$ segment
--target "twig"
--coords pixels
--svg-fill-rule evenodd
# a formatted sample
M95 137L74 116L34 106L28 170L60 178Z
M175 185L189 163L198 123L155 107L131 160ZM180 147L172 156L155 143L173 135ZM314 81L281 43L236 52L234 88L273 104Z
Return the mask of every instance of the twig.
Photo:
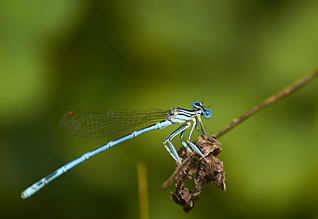
M267 106L284 97L291 94L304 85L313 79L318 76L318 70L316 70L316 71L295 82L295 83L288 87L287 87L278 93L270 97L263 102L246 113L240 117L241 118L236 119L223 130L216 135L214 136L218 139L228 132L236 126L254 114Z
M161 188L163 189L161 190L166 190L171 184L178 174L190 163L194 156L194 154L191 155L184 161L183 162L175 171L170 177L168 180L163 183Z
M224 163L215 157L222 151L221 145L216 139L221 137L242 122L254 114L267 106L284 97L291 94L310 81L318 76L318 69L316 71L295 82L295 83L272 96L237 119L236 119L223 130L214 136L204 135L198 137L196 144L203 153L204 151L204 156L209 159L209 162L205 162L203 158L198 160L194 159L194 154L188 153L185 154L181 151L188 151L182 147L179 149L178 153L185 155L181 158L184 160L182 164L177 166L176 170L166 182L162 185L162 189L165 190L170 186L174 179L176 179L176 188L175 192L171 192L171 199L183 207L184 211L189 212L193 207L194 201L201 191L201 187L203 184L211 182L215 184L225 192L225 174L223 164ZM187 181L191 179L194 180L196 187L195 191L191 192L185 185L184 181ZM190 170L189 174L183 174L181 171L185 169ZM197 173L194 177L193 173ZM196 153L195 156L199 156Z

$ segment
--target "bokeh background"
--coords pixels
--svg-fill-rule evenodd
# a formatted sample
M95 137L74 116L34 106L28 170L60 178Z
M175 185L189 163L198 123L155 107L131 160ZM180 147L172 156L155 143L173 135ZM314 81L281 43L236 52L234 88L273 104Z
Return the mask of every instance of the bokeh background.
M176 106L191 108L192 101L199 100L210 106L213 113L212 119L203 121L207 132L211 134L217 133L232 121L271 95L318 68L318 1L259 0L145 1L82 1L76 0L38 1L7 1L0 2L0 218L140 218L136 164L140 161L146 162L148 178L150 218L318 218L318 144L318 81L314 81L292 95L272 105L249 119L221 138L224 150L218 157L224 161L227 189L226 194L212 184L204 185L200 200L188 215L170 199L171 186L167 191L161 191L161 185L174 170L174 162L161 143L176 127L148 133L117 146L89 160L73 169L27 200L22 200L19 195L24 189L61 166L100 145L83 143L58 128L60 116L69 110L94 108L119 109L171 108ZM200 133L194 132L193 141ZM181 146L176 138L175 145Z

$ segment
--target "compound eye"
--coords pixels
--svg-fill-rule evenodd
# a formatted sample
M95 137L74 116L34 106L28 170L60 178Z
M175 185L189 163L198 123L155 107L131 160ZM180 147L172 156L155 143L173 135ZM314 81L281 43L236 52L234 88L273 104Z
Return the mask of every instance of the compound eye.
M206 109L204 113L203 114L204 118L207 119L211 118L212 114L211 110L210 109Z
M195 109L202 108L202 104L198 101L194 101L196 102L193 102L192 106L194 110Z

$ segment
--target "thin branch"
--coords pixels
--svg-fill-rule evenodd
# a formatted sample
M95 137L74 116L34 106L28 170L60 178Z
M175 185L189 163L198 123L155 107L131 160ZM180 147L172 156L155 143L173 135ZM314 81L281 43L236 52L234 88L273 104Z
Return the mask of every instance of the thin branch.
M292 84L276 94L270 97L263 102L246 113L239 118L235 120L223 130L215 136L203 135L198 137L196 144L203 153L205 158L209 160L207 163L201 156L195 159L196 153L192 154L182 146L178 151L178 153L183 162L180 166L177 162L177 166L175 172L171 176L162 186L163 190L167 189L172 183L175 178L176 182L176 188L175 192L171 192L171 199L183 207L184 211L188 212L193 208L194 202L200 193L202 185L206 183L214 183L219 188L225 191L225 174L223 164L218 158L214 158L222 151L221 144L217 140L236 126L254 114L267 106L284 97L291 94L310 81L318 76L318 70L293 83ZM194 180L196 186L194 191L191 192L185 185L184 181L192 180ZM183 169L187 171L187 174L182 173Z
M163 183L161 188L163 189L161 190L166 190L172 183L173 181L180 172L187 166L188 166L188 165L194 157L194 154L191 155L184 161L182 163L180 166L179 165L173 174L172 174L168 180Z
M236 119L223 130L216 135L215 137L218 139L228 132L236 126L248 118L252 115L269 105L282 98L291 94L307 83L313 79L318 76L318 70L316 70L316 71L295 82L295 83L288 87L287 87L278 93L270 97L263 102L259 105L255 107L240 117L241 118Z

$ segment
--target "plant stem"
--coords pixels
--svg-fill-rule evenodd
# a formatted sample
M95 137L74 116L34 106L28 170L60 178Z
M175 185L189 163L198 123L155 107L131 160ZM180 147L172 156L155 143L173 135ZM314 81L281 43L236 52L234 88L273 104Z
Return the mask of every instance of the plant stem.
M224 129L216 135L214 136L218 139L228 132L236 126L248 118L252 115L269 105L273 103L282 98L291 94L307 83L312 80L316 77L318 76L318 70L316 70L316 71L295 82L295 83L290 86L287 87L281 91L274 95L270 97L263 102L246 113L237 119L236 119Z

